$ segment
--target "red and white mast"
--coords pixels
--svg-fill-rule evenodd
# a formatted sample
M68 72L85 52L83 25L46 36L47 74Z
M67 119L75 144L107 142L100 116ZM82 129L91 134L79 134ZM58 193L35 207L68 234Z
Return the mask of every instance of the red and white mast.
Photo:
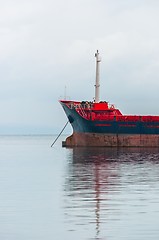
M100 83L99 79L100 81L99 76L99 63L101 62L101 58L100 60L98 49L96 53L95 52L96 62L96 75L95 90L95 103L98 103L99 101L99 92Z

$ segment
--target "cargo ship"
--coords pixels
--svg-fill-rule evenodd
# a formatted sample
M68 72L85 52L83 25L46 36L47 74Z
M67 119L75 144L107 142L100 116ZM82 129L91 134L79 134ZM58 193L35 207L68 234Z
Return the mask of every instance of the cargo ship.
M60 102L67 116L68 120L72 126L73 132L71 136L67 137L65 141L63 142L63 146L68 147L80 147L84 146L97 147L159 147L159 116L146 115L127 115L123 114L120 110L113 105L106 101L100 101L99 96L100 81L99 80L99 65L101 61L98 50L95 55L96 59L96 69L95 92L95 97L93 101L82 101L60 100Z

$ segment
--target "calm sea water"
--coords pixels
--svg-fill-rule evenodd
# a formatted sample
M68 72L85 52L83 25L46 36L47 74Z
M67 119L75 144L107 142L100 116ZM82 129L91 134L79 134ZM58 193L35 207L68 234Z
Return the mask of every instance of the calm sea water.
M52 149L50 146L55 138L55 136L0 136L0 239L7 240L75 240L73 239L88 240L100 239L109 240L123 239L136 240L159 240L159 149L137 149L131 148L127 149L93 148L81 148L67 149L61 147L61 142L65 137L61 137Z

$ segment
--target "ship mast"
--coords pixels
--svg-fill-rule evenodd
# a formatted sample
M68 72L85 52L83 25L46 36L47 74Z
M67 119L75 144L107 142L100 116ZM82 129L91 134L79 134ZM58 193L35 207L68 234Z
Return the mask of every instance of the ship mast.
M99 89L100 85L99 80L99 63L101 62L101 58L100 60L98 49L96 53L95 52L96 62L96 75L95 90L95 103L98 103L99 101Z

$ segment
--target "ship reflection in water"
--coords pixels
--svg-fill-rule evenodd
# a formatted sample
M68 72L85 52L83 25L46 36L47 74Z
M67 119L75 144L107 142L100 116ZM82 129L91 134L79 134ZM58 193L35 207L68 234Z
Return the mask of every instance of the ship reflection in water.
M159 149L130 148L128 149L90 148L75 148L73 149L68 149L68 163L65 175L64 197L65 221L69 231L73 233L81 239L151 239L159 239L159 229L158 227L159 221Z

